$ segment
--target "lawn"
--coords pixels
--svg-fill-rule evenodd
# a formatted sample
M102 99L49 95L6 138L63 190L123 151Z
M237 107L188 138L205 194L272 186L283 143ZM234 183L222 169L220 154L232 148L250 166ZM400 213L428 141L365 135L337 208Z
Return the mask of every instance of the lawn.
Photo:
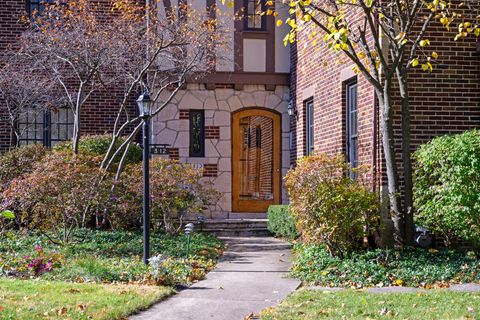
M368 293L358 290L348 290L336 292L315 290L300 290L287 297L279 306L262 311L261 320L318 319L383 319L387 318L406 319L420 319L424 320L435 319L480 319L480 293L464 293L452 292L441 289L427 291L423 293L394 293L382 294Z
M203 278L206 273L215 266L216 261L222 252L223 246L220 240L211 235L199 233L193 235L190 247L190 256L186 259L186 237L182 235L168 235L160 233L154 233L151 237L151 247L152 255L160 254L165 258L162 267L162 272L158 278L152 279L151 269L143 264L142 259L143 245L141 233L122 231L103 231L81 230L76 234L76 242L66 245L58 245L51 242L43 235L34 233L26 234L11 233L0 241L0 275L18 278L39 278L45 280L57 280L75 282L132 283L172 285L191 282Z
M223 249L223 243L212 235L197 233L193 235L190 244L190 256L186 257L186 235L151 234L151 246L152 256L159 255L163 256L155 269L142 263L143 240L140 232L79 230L76 234L74 242L64 245L54 244L44 234L11 232L0 238L0 319L121 319L162 299L174 292L173 285L186 284L200 280L214 267Z
M79 284L54 281L32 280L19 280L0 278L0 319L105 319L121 319L134 312L145 308L155 302L164 298L173 292L172 288L156 286L97 284L87 283Z

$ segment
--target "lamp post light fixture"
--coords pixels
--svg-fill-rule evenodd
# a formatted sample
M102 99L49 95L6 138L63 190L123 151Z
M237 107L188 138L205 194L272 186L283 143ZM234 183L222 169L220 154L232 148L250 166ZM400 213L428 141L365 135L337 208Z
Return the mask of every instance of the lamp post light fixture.
M187 237L186 255L186 259L187 258L189 257L190 246L190 242L191 234L193 233L194 229L194 224L192 223L187 223L184 230Z
M294 104L293 100L290 100L288 104L287 111L289 116L292 117L297 118L298 112L295 105Z
M143 121L143 175L144 179L143 192L143 242L144 246L143 263L148 264L150 256L150 219L149 208L150 202L149 179L149 170L150 148L150 123L152 103L149 93L146 91L140 95L136 102L139 110L139 114Z

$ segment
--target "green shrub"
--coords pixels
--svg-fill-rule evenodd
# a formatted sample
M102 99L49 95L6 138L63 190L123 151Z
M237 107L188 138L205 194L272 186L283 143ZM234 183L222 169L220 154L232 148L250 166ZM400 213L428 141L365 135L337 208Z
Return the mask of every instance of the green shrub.
M429 288L434 285L441 285L447 283L464 283L480 281L480 264L477 256L472 252L465 252L450 250L426 250L417 248L361 250L354 252L343 258L332 257L324 245L308 245L299 243L294 246L294 260L291 271L293 276L306 282L327 286L358 287L400 285Z
M268 230L277 236L289 239L294 239L298 238L299 234L296 228L294 219L290 213L289 206L287 205L271 205L268 209Z
M434 232L443 236L448 246L456 238L480 242L480 131L474 130L457 135L450 135L437 138L419 148L413 155L416 162L414 173L414 195L416 211L416 222Z
M343 155L333 156L323 154L303 158L297 164L296 168L290 170L285 179L285 184L291 200L290 208L296 222L296 226L302 235L302 239L308 243L322 243L326 245L332 255L342 255L361 246L363 239L378 225L378 195L370 191L366 184L360 180L363 172L357 171L358 178L354 180L350 179L346 173L349 169L345 162Z
M79 152L84 153L90 155L99 155L103 156L107 153L112 137L112 136L107 134L105 135L89 136L81 137L79 145ZM126 158L126 163L137 163L142 161L142 150L136 143L132 143ZM72 142L71 141L55 146L54 150L59 151L72 149ZM114 147L116 151L126 139L124 138L119 138ZM120 161L121 156L122 152L115 158L116 162Z
M201 212L208 205L212 204L218 200L219 194L207 181L201 181L204 171L195 168L191 165L172 160L156 157L150 160L150 181L152 217L154 221L154 227L169 233L177 232L181 226L185 214L189 212ZM143 177L142 164L131 164L125 168L125 171L116 187L109 220L114 228L138 229L142 222L141 210L143 191Z

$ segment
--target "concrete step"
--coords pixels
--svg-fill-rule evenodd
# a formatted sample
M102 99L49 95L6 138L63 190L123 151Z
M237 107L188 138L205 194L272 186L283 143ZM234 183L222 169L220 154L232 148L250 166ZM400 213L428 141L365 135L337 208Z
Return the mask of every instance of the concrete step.
M201 227L198 221L194 221L197 231L200 231L214 234L218 236L269 236L272 234L268 231L267 224L268 219L219 219L217 220L213 219L209 219L204 222Z

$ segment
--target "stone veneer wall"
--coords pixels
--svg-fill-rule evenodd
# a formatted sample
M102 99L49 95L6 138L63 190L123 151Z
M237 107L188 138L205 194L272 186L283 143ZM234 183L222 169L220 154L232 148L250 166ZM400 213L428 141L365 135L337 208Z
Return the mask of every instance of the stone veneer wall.
M264 85L244 85L242 90L238 90L226 88L219 88L207 90L203 84L188 84L186 89L179 92L171 103L153 119L152 142L162 144L169 144L173 150L178 151L178 159L182 162L203 165L205 179L209 179L217 190L221 191L222 196L217 205L208 209L206 213L207 218L228 218L232 208L231 135L231 116L233 112L249 107L266 108L276 111L282 115L281 127L282 135L282 177L286 174L290 164L290 143L289 139L290 121L287 110L290 95L288 86L276 86L274 91L267 91ZM205 110L205 157L189 157L189 126L188 113L189 109ZM286 203L286 196L282 187L282 201Z

